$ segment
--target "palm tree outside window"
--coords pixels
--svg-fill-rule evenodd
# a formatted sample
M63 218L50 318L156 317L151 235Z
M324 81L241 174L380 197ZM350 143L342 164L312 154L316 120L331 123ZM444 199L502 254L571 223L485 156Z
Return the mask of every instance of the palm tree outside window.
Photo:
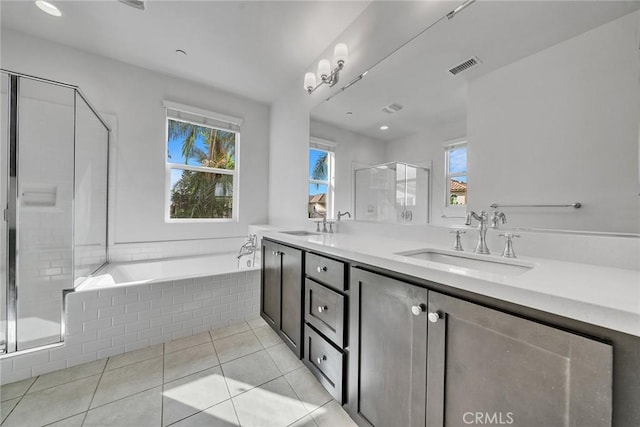
M308 218L320 218L326 216L328 220L333 218L334 180L335 158L335 154L332 146L318 143L319 142L311 140L309 155L309 173L308 196Z
M237 156L239 141L239 127L213 119L167 108L167 172L169 184L168 193L168 206L167 219L172 220L197 219L222 220L234 220L237 216L235 210L238 178L237 173Z

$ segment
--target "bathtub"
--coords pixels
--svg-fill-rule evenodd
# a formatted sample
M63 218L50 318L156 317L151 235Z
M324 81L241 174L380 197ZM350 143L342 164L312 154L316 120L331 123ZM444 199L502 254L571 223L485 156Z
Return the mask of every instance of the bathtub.
M260 269L260 252L256 252L255 263L253 257L245 255L239 261L236 253L227 253L199 256L167 258L144 261L124 262L108 264L92 276L81 280L80 284L76 287L76 291L85 291L158 282L164 282L212 276L228 275L243 271L255 271Z

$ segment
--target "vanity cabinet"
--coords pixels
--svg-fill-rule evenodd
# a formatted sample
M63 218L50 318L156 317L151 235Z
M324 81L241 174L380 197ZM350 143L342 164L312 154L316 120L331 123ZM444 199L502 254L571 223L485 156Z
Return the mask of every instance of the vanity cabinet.
M304 251L264 239L262 243L261 307L261 316L271 326L298 357L302 357L303 332L302 328L303 274L303 252Z
M307 252L305 256L305 272L304 339L304 355L303 362L320 382L338 402L344 403L346 395L345 390L345 363L347 351L345 347L347 343L347 325L348 284L347 275L348 265L342 261L311 252Z
M612 347L604 343L446 295L382 275L352 267L351 284L349 410L352 417L362 426L458 426L472 424L511 424L521 426L611 426L612 390Z

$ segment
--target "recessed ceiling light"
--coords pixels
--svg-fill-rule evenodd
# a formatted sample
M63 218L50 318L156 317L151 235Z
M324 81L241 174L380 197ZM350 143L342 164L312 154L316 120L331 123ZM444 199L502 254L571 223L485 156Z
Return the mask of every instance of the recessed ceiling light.
M389 126L387 125L382 125L381 127L380 125L380 130L388 130L389 128Z
M186 51L185 51L181 49L176 49L175 53L182 56L186 56L187 55Z
M46 13L53 16L58 17L62 16L61 12L57 7L50 3L42 0L38 0L36 1L35 2L36 6Z

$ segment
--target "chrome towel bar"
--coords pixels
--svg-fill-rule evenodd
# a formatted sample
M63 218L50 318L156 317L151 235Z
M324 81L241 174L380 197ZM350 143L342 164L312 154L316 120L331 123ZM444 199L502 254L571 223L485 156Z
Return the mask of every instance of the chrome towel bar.
M574 203L568 204L530 204L514 205L500 204L494 203L490 205L491 208L508 207L524 207L545 208L556 208L554 207L563 208L572 207L577 209L582 207L582 205L579 201Z

